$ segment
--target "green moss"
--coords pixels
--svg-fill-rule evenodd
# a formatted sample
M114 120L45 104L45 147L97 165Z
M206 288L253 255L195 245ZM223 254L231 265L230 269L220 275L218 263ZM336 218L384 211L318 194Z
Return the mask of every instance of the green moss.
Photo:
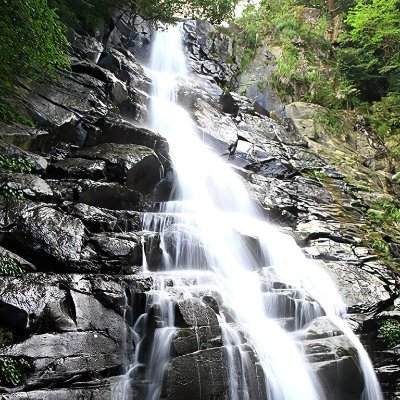
M326 173L324 171L320 170L311 169L309 170L303 170L301 174L306 177L311 178L309 179L319 180L327 177Z
M383 343L389 347L393 347L400 344L400 322L393 318L389 318L379 322L378 337Z
M22 382L24 373L31 367L27 359L20 357L16 358L7 356L0 356L0 384L7 387L14 387L18 385Z
M6 253L0 253L0 276L17 276L21 275L24 271L20 264Z

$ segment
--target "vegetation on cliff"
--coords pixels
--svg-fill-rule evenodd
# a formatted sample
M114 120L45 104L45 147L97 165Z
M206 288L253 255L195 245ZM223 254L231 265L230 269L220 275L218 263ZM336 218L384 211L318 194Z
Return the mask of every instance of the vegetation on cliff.
M275 60L276 67L268 83L277 90L281 97L315 103L331 109L354 109L365 116L370 125L381 137L390 143L390 148L395 156L399 156L398 140L400 136L400 0L327 0L287 0L277 3L271 0L262 0L259 7L249 6L237 21L241 31L240 39L246 49L245 60L251 60L258 47L266 43L279 50Z

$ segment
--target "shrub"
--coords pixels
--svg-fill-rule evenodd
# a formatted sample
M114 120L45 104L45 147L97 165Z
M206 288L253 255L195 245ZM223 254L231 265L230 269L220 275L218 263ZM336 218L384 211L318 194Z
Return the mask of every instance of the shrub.
M21 357L17 358L6 356L0 356L0 383L5 386L15 386L19 385L22 381L24 372L30 368L30 364L26 359Z
M20 264L6 253L0 253L0 276L16 276L21 275L24 271Z
M11 171L23 173L27 173L31 172L32 168L32 164L30 161L15 157L10 157L6 155L0 154L0 169L3 169Z
M383 343L389 347L393 347L400 344L400 322L393 318L389 318L379 322L378 337Z
M46 76L54 77L56 69L68 65L67 49L68 44L64 34L64 29L55 11L49 8L46 0L0 0L2 14L0 20L0 55L0 121L11 122L16 119L23 122L27 119L22 102L18 101L18 88L21 79L29 81L39 80Z

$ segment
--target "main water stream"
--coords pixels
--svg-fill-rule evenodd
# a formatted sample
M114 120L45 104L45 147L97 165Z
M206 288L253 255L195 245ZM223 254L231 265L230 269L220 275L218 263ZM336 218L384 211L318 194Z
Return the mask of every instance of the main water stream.
M177 102L177 84L189 76L179 27L174 27L155 35L152 51L150 71L154 87L150 109L151 129L163 135L168 141L176 178L172 200L161 204L159 212L145 214L143 230L160 232L163 257L156 271L149 271L145 261L142 275L151 274L154 279L153 288L148 292L145 312L136 320L132 329L135 343L135 354L125 378L114 388L113 399L126 400L134 398L152 400L160 399L164 378L169 362L172 341L175 335L175 303L179 301L202 302L205 296L215 299L219 306L218 321L221 328L227 366L228 398L232 400L256 399L249 370L255 361L249 354L249 346L254 352L266 378L262 392L268 400L342 400L326 393L307 361L298 340L302 328L315 319L326 315L356 348L365 383L362 400L382 400L380 388L367 353L342 317L346 312L342 299L328 274L317 264L307 259L292 238L266 222L253 203L241 178L202 141L189 114ZM284 297L289 291L296 304L294 315L286 319ZM157 323L150 341L146 333L150 312L154 313L157 309ZM286 288L279 291L268 285L271 275L286 283ZM131 382L143 382L144 391L135 392ZM285 329L285 323L292 324L292 329Z

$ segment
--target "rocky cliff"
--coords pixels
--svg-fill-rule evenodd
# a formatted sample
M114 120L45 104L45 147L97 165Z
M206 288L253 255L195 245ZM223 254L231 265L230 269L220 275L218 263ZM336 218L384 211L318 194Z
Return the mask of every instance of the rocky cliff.
M140 21L123 17L116 20L112 31L100 38L71 33L72 70L60 72L57 81L25 86L26 107L36 124L36 128L0 125L1 150L0 197L1 252L0 265L0 391L3 400L109 399L114 382L125 370L134 352L131 325L144 310L148 291L156 277L141 274L145 255L151 270L156 271L161 258L158 232L142 231L143 212L157 211L157 202L168 200L174 174L166 141L157 133L146 129L151 83L145 69L153 28ZM240 68L232 40L204 22L187 21L183 28L186 49L194 75L190 85L181 85L179 99L191 112L201 135L245 180L254 199L265 211L265 217L292 235L308 256L321 261L337 283L347 303L352 328L361 335L373 359L387 399L397 398L400 359L399 346L377 338L382 321L400 321L400 311L395 307L400 283L394 270L398 249L393 238L390 261L374 252L366 238L371 230L370 212L373 196L388 197L387 190L375 180L373 191L366 191L350 178L356 172L375 178L369 165L361 165L357 148L369 152L371 160L379 160L381 150L365 135L358 135L344 143L339 138L331 139L315 116L322 114L315 106L299 103L289 104L275 114L258 102L234 93L224 93L220 87L235 80ZM172 359L167 370L162 399L226 399L228 392L223 349L215 299L204 299L198 302L177 304L177 334L173 340ZM310 361L325 385L341 400L359 398L363 385L351 348L342 334L323 319L309 326L302 340ZM269 281L279 291L287 313L276 317L287 320L289 331L295 300L284 282ZM134 394L141 399L144 382L133 382ZM254 363L253 379L262 381L263 376ZM391 170L382 160L382 170ZM264 398L261 390L254 398Z

